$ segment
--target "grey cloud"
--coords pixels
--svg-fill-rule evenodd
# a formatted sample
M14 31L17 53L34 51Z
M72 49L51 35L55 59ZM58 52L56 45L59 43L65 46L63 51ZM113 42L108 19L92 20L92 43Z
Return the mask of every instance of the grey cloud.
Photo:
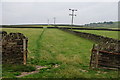
M76 11L77 17L76 15L74 23L77 24L83 24L92 22L105 21L117 21L117 17L118 9L117 2L100 2L102 3L94 2L73 2L75 3L71 2L41 2L35 3L37 2L28 3L30 2L3 2L2 5L2 17L3 24L12 24L29 23L47 23L47 19L50 19L51 24L53 21L53 17L56 17L57 23L65 23L70 24L71 20L71 17L69 15L70 11L67 9L72 8L78 9L77 13Z

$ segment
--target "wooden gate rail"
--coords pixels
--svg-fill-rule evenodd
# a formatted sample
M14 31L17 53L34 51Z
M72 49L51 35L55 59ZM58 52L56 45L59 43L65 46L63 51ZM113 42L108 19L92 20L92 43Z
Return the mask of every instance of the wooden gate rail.
M117 53L105 51L103 49L103 51L98 49L94 49L94 47L93 47L91 55L90 66L90 68L98 68L111 69L119 69L120 67L120 53Z
M103 53L116 55L120 55L120 53L114 53L106 51L104 51L100 50L99 53ZM92 53L94 51L98 51L96 49L92 49Z

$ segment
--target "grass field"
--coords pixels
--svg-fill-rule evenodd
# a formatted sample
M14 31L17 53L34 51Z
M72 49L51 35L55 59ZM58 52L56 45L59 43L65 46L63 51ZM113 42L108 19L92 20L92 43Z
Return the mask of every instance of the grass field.
M119 37L120 31L104 31L98 30L100 31L96 30L73 30L75 31L84 32L93 34L100 35L112 38L116 39L120 39L120 35Z
M28 46L28 52L29 50L28 57L28 64L31 65L39 65L46 66L50 67L47 69L43 69L38 73L26 76L23 78L113 78L117 77L117 71L107 70L101 70L103 69L97 70L93 70L89 69L89 63L91 51L92 45L95 43L90 41L73 35L59 30L57 29L24 29L18 28L20 29L2 29L8 32L20 32L27 36L29 41ZM15 77L16 74L20 74L19 70L18 73L10 75L12 74L8 71L2 74L6 76L2 76L5 77ZM58 65L57 69L52 67L56 65Z

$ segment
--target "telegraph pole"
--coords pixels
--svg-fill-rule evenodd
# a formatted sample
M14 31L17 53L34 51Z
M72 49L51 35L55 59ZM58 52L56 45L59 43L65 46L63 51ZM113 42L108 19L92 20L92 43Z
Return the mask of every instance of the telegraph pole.
M56 23L56 17L52 18L54 19L54 26Z
M73 26L74 20L74 16L75 16L77 15L73 13L78 10L76 9L68 9L73 12L72 13L68 15L71 16L72 16L71 25L72 26Z
M49 25L49 18L48 20L48 27Z

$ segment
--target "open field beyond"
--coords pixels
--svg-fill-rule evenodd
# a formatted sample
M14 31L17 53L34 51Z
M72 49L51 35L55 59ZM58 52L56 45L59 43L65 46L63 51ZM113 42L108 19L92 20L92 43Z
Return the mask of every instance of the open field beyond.
M95 42L92 42L83 38L78 37L68 33L61 31L57 29L20 29L22 28L12 29L7 28L2 30L9 32L18 32L22 33L27 37L29 42L28 45L28 60L27 64L30 65L38 65L45 66L49 67L47 69L43 69L38 73L25 76L25 78L116 78L118 73L117 71L98 69L100 70L95 70L89 69L89 64L91 52L92 47L94 43ZM118 33L113 31L86 31L81 30L81 32L86 32L103 35L114 38L118 38ZM15 77L15 74L4 70L3 75L3 77ZM58 66L54 68L53 67L53 66Z

